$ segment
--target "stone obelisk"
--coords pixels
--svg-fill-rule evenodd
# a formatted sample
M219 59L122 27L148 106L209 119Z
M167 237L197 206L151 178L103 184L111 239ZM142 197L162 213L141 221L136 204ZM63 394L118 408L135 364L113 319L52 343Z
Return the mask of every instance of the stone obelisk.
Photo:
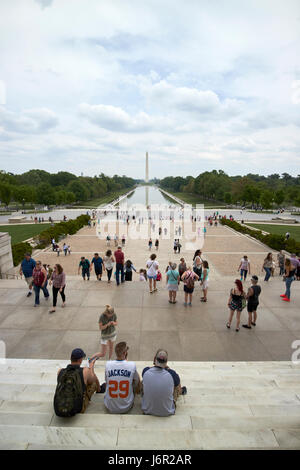
M148 183L149 183L149 165L148 152L146 152L146 160L145 175L145 182Z

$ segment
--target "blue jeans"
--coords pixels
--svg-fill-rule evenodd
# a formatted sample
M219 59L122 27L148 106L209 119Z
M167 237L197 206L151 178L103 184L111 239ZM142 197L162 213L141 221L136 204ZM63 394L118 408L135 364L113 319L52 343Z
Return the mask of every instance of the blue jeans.
M40 290L42 290L44 294L44 297L47 298L49 297L49 293L47 287L48 282L47 280L44 287L33 284L33 286L35 293L35 305L39 305L40 303L39 297L40 293Z
M295 277L287 277L285 280L286 287L286 291L285 293L286 297L290 299L290 291L291 283L293 282L294 278Z
M82 276L84 280L86 275L88 280L90 277L90 270L88 269L82 269Z
M116 263L116 282L118 286L120 282L119 278L121 272L121 281L123 284L124 280L124 266L122 264Z
M241 280L244 278L245 281L247 276L248 271L249 270L242 269L240 270Z
M264 267L264 269L266 273L264 281L268 281L271 276L271 268Z

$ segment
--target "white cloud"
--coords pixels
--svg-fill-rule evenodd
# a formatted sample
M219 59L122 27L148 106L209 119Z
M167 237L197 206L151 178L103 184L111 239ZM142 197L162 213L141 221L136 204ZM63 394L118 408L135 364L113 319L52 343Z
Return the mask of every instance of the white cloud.
M23 111L19 113L10 111L3 107L0 107L0 123L6 131L10 132L23 133L39 133L46 132L54 127L56 127L58 123L58 119L55 113L48 109L44 108L28 109Z

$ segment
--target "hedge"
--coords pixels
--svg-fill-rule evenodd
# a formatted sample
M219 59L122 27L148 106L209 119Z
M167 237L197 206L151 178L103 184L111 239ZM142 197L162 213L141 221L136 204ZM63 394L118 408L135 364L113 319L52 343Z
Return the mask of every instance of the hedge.
M249 235L254 238L260 241L271 248L278 251L285 250L290 253L300 254L300 242L298 242L294 239L290 237L287 241L283 235L271 234L264 235L261 230L254 230L244 226L235 221L232 221L228 219L222 218L221 223L228 226L233 229L241 233Z
M65 222L61 222L46 230L37 235L34 240L37 244L36 248L42 249L50 245L53 238L57 242L62 238L69 234L72 235L74 234L84 226L87 225L89 220L90 220L90 216L86 215L81 215L75 219L70 220Z
M20 243L19 243L12 245L12 252L13 262L14 266L18 266L24 258L25 253L32 253L32 248L30 244L26 242L22 242Z

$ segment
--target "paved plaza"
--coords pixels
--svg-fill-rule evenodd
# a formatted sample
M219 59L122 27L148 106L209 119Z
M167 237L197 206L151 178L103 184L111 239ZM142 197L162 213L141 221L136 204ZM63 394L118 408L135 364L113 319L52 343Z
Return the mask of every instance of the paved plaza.
M292 284L292 300L290 304L282 302L279 296L284 290L284 284L278 274L267 283L263 283L262 262L269 248L256 241L237 233L226 227L208 227L203 249L203 257L210 263L210 278L207 304L200 302L200 285L195 288L192 307L184 307L183 287L181 283L176 305L169 304L164 272L169 261L179 262L180 257L184 257L188 265L192 263L193 251L187 251L183 242L180 255L173 252L173 239L165 240L161 239L157 256L163 278L158 284L158 292L150 294L146 283L139 282L137 274L133 273L133 281L116 286L115 281L108 285L105 273L101 282L97 281L93 272L90 281L84 281L77 273L80 256L86 256L90 261L95 251L103 255L107 248L107 243L96 236L95 228L84 227L75 235L67 237L66 241L72 248L71 255L65 257L63 253L59 257L49 248L38 253L34 257L52 266L59 261L67 274L66 309L61 308L59 298L57 312L49 316L48 312L51 305L51 298L46 302L42 296L40 308L33 308L34 298L26 298L27 290L24 280L0 280L0 338L5 342L7 358L22 358L67 359L73 347L80 346L90 355L99 350L100 334L97 321L106 304L114 306L118 317L117 340L129 342L132 360L151 361L154 353L160 346L167 349L172 361L289 361L293 352L292 343L300 338L300 281ZM227 304L229 293L235 279L239 277L237 270L241 258L246 253L251 261L251 273L259 276L262 291L256 327L249 331L241 327L239 333L235 332L235 319L231 330L227 330L228 309ZM149 256L147 240L127 240L124 250L126 259L131 259L137 271L144 267ZM245 308L242 314L242 323L246 323L247 313ZM115 250L113 240L110 249ZM125 227L120 227L121 236ZM245 288L251 283L247 280Z

